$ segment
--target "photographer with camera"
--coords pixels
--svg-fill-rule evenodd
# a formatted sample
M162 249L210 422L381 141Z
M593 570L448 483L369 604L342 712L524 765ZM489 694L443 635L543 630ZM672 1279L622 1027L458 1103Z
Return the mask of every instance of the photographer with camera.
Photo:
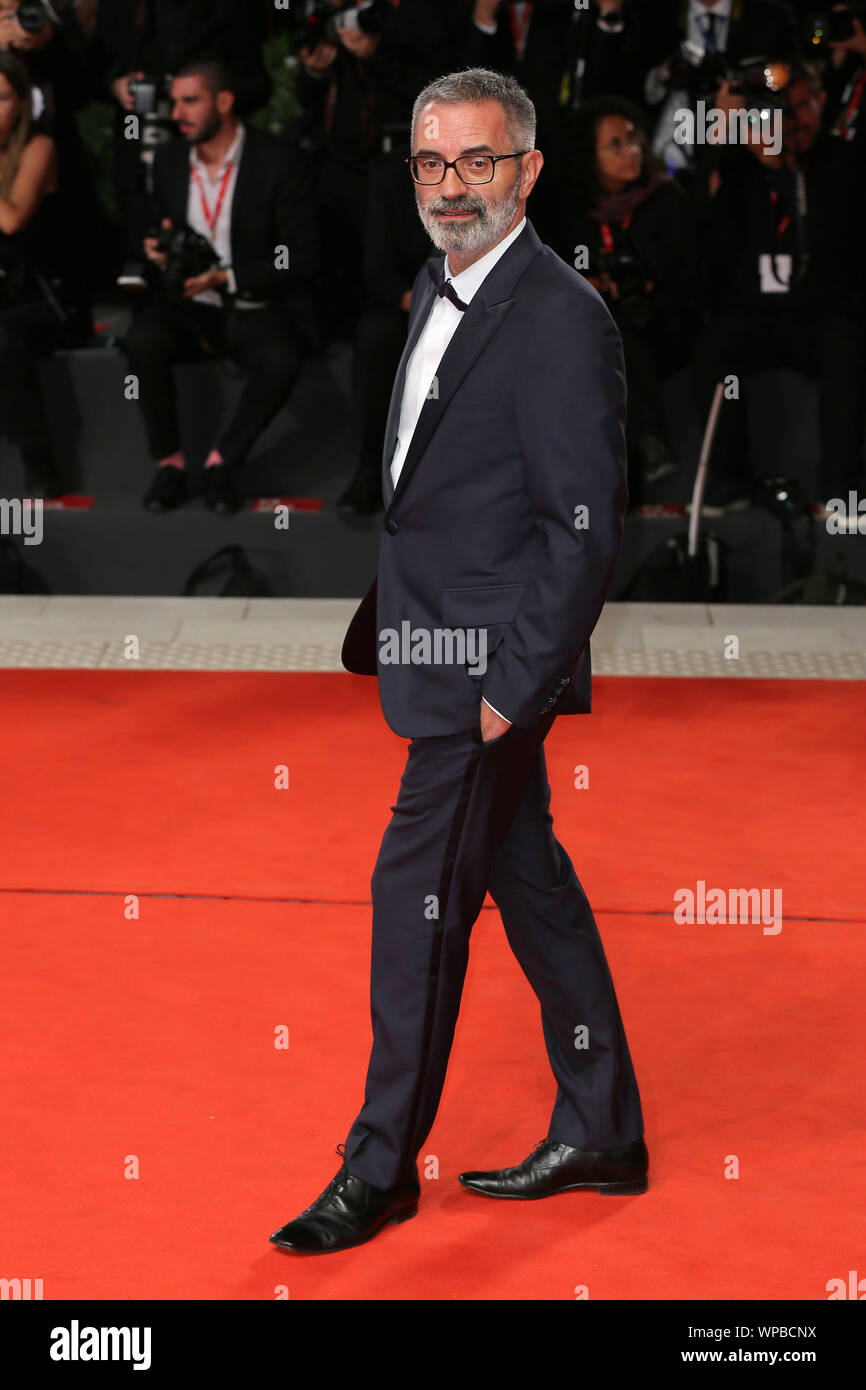
M260 10L246 0L100 0L91 47L91 62L115 108L114 135L114 178L124 226L124 261L117 283L127 289L144 289L146 284L141 261L141 243L146 231L153 162L157 148L178 137L171 118L171 77L196 56L206 52L224 61L234 74L237 114L246 116L266 103L271 88L262 60L263 25Z
M356 470L337 502L337 510L345 516L370 515L381 509L382 441L385 434L394 379L406 341L412 286L423 263L438 252L419 219L412 181L407 177L406 158L412 151L408 143L380 157L371 165L363 273L366 305L358 323L353 362L353 396L358 446Z
M241 504L234 480L255 440L288 397L306 351L318 345L311 283L318 265L311 179L306 156L282 140L238 121L230 75L219 59L203 59L186 65L172 82L172 113L184 141L161 146L154 161L153 235L146 237L143 248L162 290L159 301L143 309L134 319L126 344L130 367L139 379L140 404L157 473L143 501L149 510L166 511L188 499L186 463L181 446L172 364L227 354L248 373L238 407L205 461L203 486L206 503L214 511L235 512Z
M408 130L414 96L428 78L445 38L446 26L435 0L369 0L347 5L341 0L309 0L287 16L300 61L295 91L303 113L295 129L302 143L316 154L317 173L316 195L322 263L328 269L320 287L319 300L327 337L353 337L364 303L363 285L356 268L364 249L369 163L388 148L392 130Z
M55 144L47 135L34 131L32 117L32 90L26 67L15 54L0 51L0 377L4 386L9 435L21 450L27 487L34 496L56 496L59 492L39 374L39 360L54 349L76 340L88 312L75 295L75 277L69 274L68 243L58 232L57 212L58 162Z
M866 3L846 3L835 5L831 11L809 25L813 42L819 50L824 47L830 51L830 61L825 73L828 96L826 112L826 125L834 137L844 142L857 162L858 176L862 179L866 173Z
M554 248L567 263L575 265L603 296L622 336L629 390L627 433L630 502L633 507L645 500L645 488L678 468L669 442L660 399L660 382L686 363L697 324L697 251L695 217L688 195L661 167L649 149L645 121L640 109L623 97L609 96L592 100L569 118L568 160L564 163Z
M646 18L641 30L641 41L644 46L644 97L649 106L660 108L653 139L653 149L669 169L692 171L695 155L694 147L675 138L679 112L685 107L694 108L699 99L711 97L730 68L758 55L791 55L800 48L795 18L785 0L685 0L640 0Z
M745 373L789 366L819 379L821 459L816 487L818 505L858 487L864 423L864 372L861 325L864 285L862 249L866 232L857 188L842 144L820 129L825 94L817 67L802 60L791 66L789 82L782 88L783 140L778 152L759 123L752 129L749 144L726 146L712 182L709 214L704 233L708 318L695 350L695 375L698 409L706 420L717 382L733 377L739 382L739 395L723 400L704 510L711 514L750 504L755 482L749 444L743 383ZM742 105L742 98L722 87L716 99L718 105Z
M618 94L640 101L642 78L636 0L591 0L580 8L568 0L538 0L533 4L515 4L500 0L471 0L464 5L465 15L458 56L460 66L484 66L512 75L525 87L536 107L539 137L546 151L556 130L560 108L565 105L575 109L585 101L606 94Z

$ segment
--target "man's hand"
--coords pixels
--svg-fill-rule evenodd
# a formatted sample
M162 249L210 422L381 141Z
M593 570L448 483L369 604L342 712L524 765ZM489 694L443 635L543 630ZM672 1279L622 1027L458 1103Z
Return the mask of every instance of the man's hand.
M483 699L480 708L480 724L483 742L486 742L503 734L511 727L511 723L498 715Z
M602 18L611 16L621 14L624 6L624 0L597 0L599 10Z
M157 238L151 237L144 238L143 246L145 255L150 262L161 268L165 266L167 259L166 254L157 250L158 242ZM161 225L164 229L171 229L172 223L170 219L163 218Z
M411 309L412 290L410 288L404 292L401 298L400 307L403 312L409 313Z
M329 41L322 41L311 50L308 46L303 46L298 50L304 67L311 72L317 74L325 71L333 62L337 54L337 45Z
M474 20L482 24L491 25L497 23L497 14L502 0L476 0L473 16Z
M361 60L369 59L375 51L380 41L380 36L366 33L360 29L340 28L338 33L343 46Z
M127 111L132 111L134 106L134 96L129 90L129 82L141 80L146 76L143 72L140 71L124 75L111 82L111 91L119 105Z
M218 289L226 284L228 278L226 269L215 268L201 275L187 279L184 285L183 298L191 298L209 290Z
M866 32L860 19L853 16L854 35L849 39L837 42L830 42L829 46L831 50L833 65L837 67L842 65L848 52L855 52L862 57L866 56ZM838 5L833 9L839 9Z

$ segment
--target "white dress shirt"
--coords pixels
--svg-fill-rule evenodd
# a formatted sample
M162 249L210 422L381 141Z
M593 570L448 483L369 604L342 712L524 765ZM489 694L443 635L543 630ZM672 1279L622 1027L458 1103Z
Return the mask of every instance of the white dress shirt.
M726 51L732 4L732 0L713 0L712 4L706 5L697 0L690 0L687 25L687 38L706 46L706 37L707 31L706 16L710 14L715 15L714 38L717 51Z
M227 270L227 291L235 296L237 288L232 268L231 231L232 210L238 174L245 138L245 126L239 122L236 136L219 167L211 172L200 159L195 145L190 147L190 174L187 213L188 225L212 244L219 257L220 267ZM193 174L196 169L212 217L218 204L223 181L230 163L232 167L215 225L212 230L205 215L199 184ZM224 301L217 290L209 290L194 296L194 302L220 307ZM264 308L264 303L238 299L237 308Z
M395 451L390 467L392 482L395 488L420 414L447 346L465 313L444 296L434 298L426 323L407 364ZM522 232L526 224L525 215L511 233L458 275L453 275L446 255L444 274L452 283L457 296L465 303L469 303L488 274L508 248ZM494 710L502 719L508 717Z

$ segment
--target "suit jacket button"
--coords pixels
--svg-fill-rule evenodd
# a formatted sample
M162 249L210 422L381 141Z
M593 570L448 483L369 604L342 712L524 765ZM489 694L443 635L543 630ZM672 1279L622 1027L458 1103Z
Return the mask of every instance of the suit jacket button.
M386 522L386 529L389 534L395 534L399 531L399 526L397 521L393 519L388 519Z

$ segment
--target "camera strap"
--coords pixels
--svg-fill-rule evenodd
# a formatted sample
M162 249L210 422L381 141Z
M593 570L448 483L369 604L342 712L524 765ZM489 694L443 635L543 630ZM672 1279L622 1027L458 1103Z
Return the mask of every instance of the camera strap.
M805 175L801 167L794 167L793 172L795 188L793 215L784 214L777 220L775 239L779 243L793 221L795 229L796 247L796 272L793 277L795 283L804 277L809 261L809 252L807 236L808 206ZM771 205L775 211L778 203L778 192L774 189L770 189Z
M844 107L832 129L832 134L850 142L856 134L855 125L860 105L866 86L866 64L863 69L858 81L849 83L843 95Z
M234 168L234 162L230 161L227 166L221 182L215 206L212 211L207 200L203 184L196 164L192 162L191 171L199 192L203 214L212 238L214 238L216 228L225 199L228 187Z

